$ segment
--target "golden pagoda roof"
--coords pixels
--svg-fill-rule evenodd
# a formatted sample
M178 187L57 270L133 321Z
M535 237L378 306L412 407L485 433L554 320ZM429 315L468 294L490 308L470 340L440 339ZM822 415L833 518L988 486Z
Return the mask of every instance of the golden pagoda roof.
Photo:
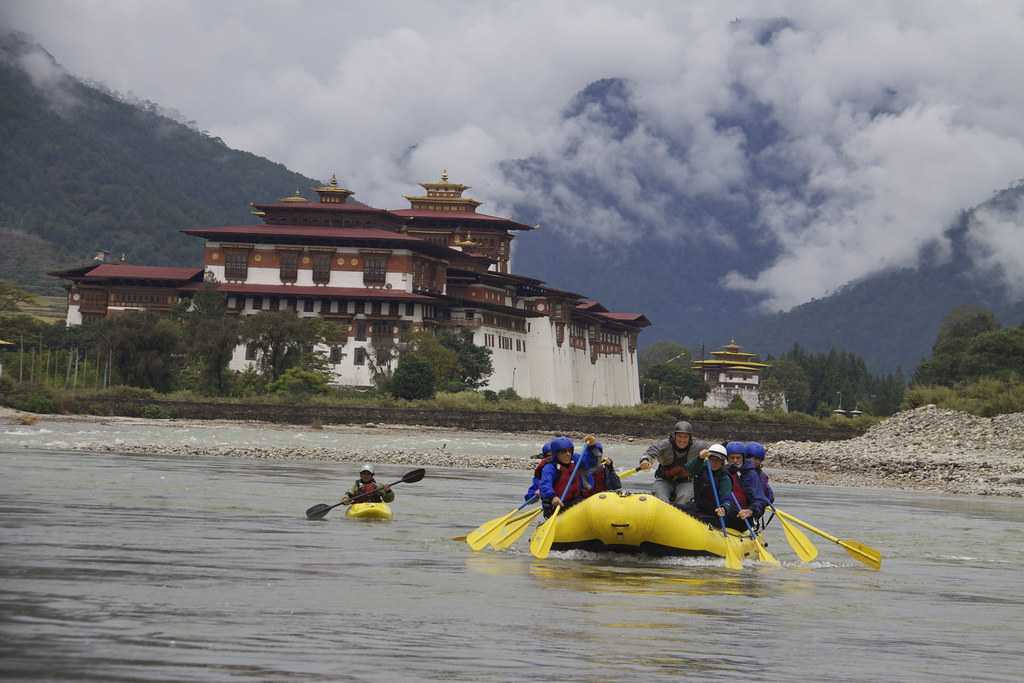
M281 202L296 203L305 202L309 200L302 196L301 195L298 189L296 189L294 194L289 196L284 197L279 200Z
M332 173L331 179L328 184L313 188L320 196L322 202L327 197L331 197L334 202L343 202L348 197L354 194L354 192L339 185L336 174Z
M452 211L473 212L482 202L462 196L463 192L471 187L460 183L449 182L448 172L445 168L442 172L440 182L429 182L419 183L426 191L426 195L417 196L409 195L403 195L412 205L412 209L423 209L439 211Z

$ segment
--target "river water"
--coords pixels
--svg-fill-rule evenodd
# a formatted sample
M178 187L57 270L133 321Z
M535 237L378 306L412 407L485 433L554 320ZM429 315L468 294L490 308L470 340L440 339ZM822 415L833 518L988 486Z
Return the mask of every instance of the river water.
M63 451L39 429L9 427L0 442L0 676L17 680L274 681L511 680L636 680L909 681L935 680L1020 681L1024 624L1024 501L783 485L776 487L783 508L825 529L876 546L886 555L882 572L872 572L827 541L819 541L820 560L809 567L798 564L775 524L769 531L770 547L785 565L777 569L749 562L742 572L726 571L719 560L611 557L579 552L554 553L544 562L530 557L525 538L512 551L475 553L449 538L512 508L526 481L523 472L431 469L422 482L397 486L394 522L350 521L334 510L323 523L305 521L303 510L316 502L334 502L354 477L353 466L335 463L105 455ZM397 480L408 467L379 467L378 481ZM650 488L650 473L627 480L633 489Z

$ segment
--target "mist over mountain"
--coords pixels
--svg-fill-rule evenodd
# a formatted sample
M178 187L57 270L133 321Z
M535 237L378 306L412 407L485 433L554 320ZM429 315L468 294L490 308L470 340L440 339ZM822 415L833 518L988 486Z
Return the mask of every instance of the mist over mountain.
M540 207L527 203L517 207L517 214L533 224L553 213L608 221L607 231L623 225L621 238L589 239L594 230L542 230L518 239L515 269L546 280L564 279L615 309L641 308L654 323L645 340L674 339L698 350L702 344L714 348L734 338L762 353L780 354L797 342L812 350L844 349L863 355L875 370L911 369L928 353L942 317L958 304L973 303L991 308L1007 323L1021 322L1024 305L1024 189L1017 184L934 230L942 237L924 242L915 267L879 267L877 272L783 313L764 313L763 296L747 288L727 286L739 277L755 277L783 255L781 244L766 233L758 202L770 195L799 194L806 179L798 163L789 162L778 148L786 133L767 105L740 91L741 106L713 118L715 130L734 130L753 169L746 184L733 187L728 194L675 191L665 185L665 166L686 165L694 153L673 134L647 118L636 104L634 88L622 78L593 82L574 97L564 112L567 131L578 131L581 137L568 136L556 154L506 162L502 168L510 180L531 195L566 198L563 206ZM596 166L587 161L588 131L594 139L627 145L631 137L643 137L666 157L655 165L634 167L622 183L638 183L635 194L603 191L614 179L594 177ZM872 112L871 116L886 117L897 99L892 92ZM666 239L666 215L685 226Z
M1024 320L1024 190L1017 184L940 225L918 251L915 266L876 264L875 272L783 313L764 313L767 292L745 285L785 261L788 244L767 221L782 197L800 197L804 206L825 207L829 200L809 194L807 161L792 155L793 132L774 106L741 81L730 83L728 101L695 126L651 114L650 95L627 78L605 78L567 95L556 143L542 153L500 163L500 173L520 199L510 204L515 218L542 228L516 238L514 270L596 298L612 309L643 311L654 323L642 343L673 338L695 349L717 347L732 338L760 353L782 353L795 342L815 351L835 346L862 355L874 370L910 369L928 352L941 318L956 304L973 303L992 308L1006 324ZM250 200L275 198L317 182L261 157L232 149L179 116L152 103L136 101L74 78L40 47L20 34L0 39L0 233L8 247L0 253L0 273L40 292L60 287L45 270L86 259L98 248L126 254L135 263L185 265L198 263L200 244L178 232L195 225L256 222L247 209ZM908 106L899 89L887 89L865 100L866 117L885 123ZM755 46L766 46L791 27L785 20L745 25ZM821 268L839 267L832 256L822 259ZM805 276L793 265L791 278Z
M246 206L254 198L271 198L309 187L315 181L253 154L228 148L222 141L201 132L152 103L132 101L69 75L45 50L23 34L13 33L0 37L0 213L0 238L10 247L0 250L0 272L37 292L59 291L59 283L44 274L48 268L86 261L100 248L139 264L193 264L199 261L201 243L178 232L191 225L256 222Z

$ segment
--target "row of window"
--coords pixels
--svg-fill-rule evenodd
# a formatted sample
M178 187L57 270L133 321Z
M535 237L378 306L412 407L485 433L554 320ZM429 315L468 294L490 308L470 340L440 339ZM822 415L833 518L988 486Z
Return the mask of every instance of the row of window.
M330 348L329 355L329 363L335 365L340 364L345 355L342 346L335 345ZM357 366L365 365L367 353L365 347L358 347L354 350L353 359L353 364ZM253 344L247 344L245 348L245 359L248 361L256 361L258 358L258 348Z
M361 254L363 265L363 283L368 286L378 286L386 284L388 254ZM225 279L229 281L245 281L248 276L249 251L244 249L224 249ZM279 276L282 283L293 283L297 281L299 264L301 253L297 250L283 250L278 252ZM310 256L312 268L312 280L314 284L325 285L330 283L331 263L334 252L312 252Z
M484 345L489 348L495 348L496 344L498 349L511 351L513 348L518 352L526 352L526 344L525 340L511 338L503 336L484 333Z
M484 324L502 329L510 330L520 332L526 332L526 322L524 319L484 312L482 316Z
M403 306L400 302L360 301L299 299L255 296L246 301L246 297L230 297L228 303L229 310L239 310L244 308L246 303L250 303L249 310L290 311L302 311L308 313L318 312L322 313L349 314L367 314L377 316L384 315L394 317L407 316L414 317L415 304L406 302Z

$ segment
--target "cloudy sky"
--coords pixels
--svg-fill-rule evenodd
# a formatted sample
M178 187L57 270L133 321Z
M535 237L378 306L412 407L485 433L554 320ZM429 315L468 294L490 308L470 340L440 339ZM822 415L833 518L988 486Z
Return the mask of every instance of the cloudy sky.
M176 110L233 146L263 155L313 177L326 179L333 172L364 201L389 208L405 206L401 196L448 167L454 179L469 183L491 213L525 205L541 209L545 227L613 244L640 239L687 239L708 235L708 229L671 214L661 196L674 195L752 202L762 243L778 257L758 273L723 272L723 285L762 294L769 308L787 308L883 268L914 264L922 246L942 246L942 232L960 209L975 205L1024 176L1024 2L785 2L623 3L619 2L469 3L441 2L156 2L8 0L0 5L0 23L31 34L73 73ZM1024 222L1019 211L978 217L972 237L981 264L1024 293ZM642 123L621 140L603 126L561 116L574 94L598 78L625 78ZM577 203L558 182L537 186L511 182L498 166L503 160L541 158L555 172L586 173L596 189L613 199L609 206ZM754 116L767 111L778 133L769 150L755 150L742 130L721 125L724 116ZM764 181L765 163L787 169L786 183ZM615 205L643 205L643 220L615 209ZM564 153L567 139L581 140L569 161ZM758 31L767 25L777 29L769 42Z

